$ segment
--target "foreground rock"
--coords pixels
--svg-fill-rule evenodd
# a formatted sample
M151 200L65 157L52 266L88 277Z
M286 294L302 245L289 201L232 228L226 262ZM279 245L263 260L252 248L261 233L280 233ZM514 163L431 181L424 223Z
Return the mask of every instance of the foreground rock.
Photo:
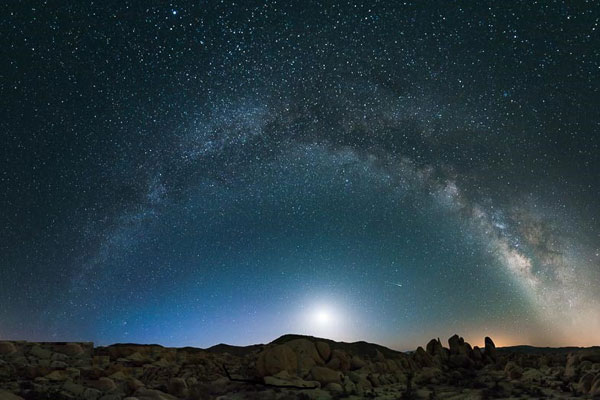
M278 400L305 399L357 399L366 398L397 399L402 398L427 399L546 398L600 398L600 348L540 349L526 347L496 348L492 339L485 337L483 348L472 346L457 334L449 338L447 347L438 339L433 339L412 353L404 353L366 342L346 343L294 335L286 335L267 345L240 347L221 345L208 349L183 348L177 349L153 345L123 344L94 348L92 343L32 343L20 341L0 341L0 400L75 400L142 400L267 399Z

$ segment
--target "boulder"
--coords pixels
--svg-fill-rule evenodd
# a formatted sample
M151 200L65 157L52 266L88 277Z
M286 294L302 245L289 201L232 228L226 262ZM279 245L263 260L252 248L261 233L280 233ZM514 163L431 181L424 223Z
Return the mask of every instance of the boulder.
M296 373L298 363L296 354L288 345L278 345L268 348L259 354L256 364L256 369L259 377L272 376L282 371L286 371L290 373Z
M269 385L280 386L278 387L292 386L298 388L298 387L310 389L314 389L322 387L318 381L306 381L298 377L290 375L287 371L282 371L274 376L270 376L264 377L265 384Z
M600 373L598 373L594 379L589 394L592 398L596 398L596 396L600 397Z
M142 355L140 352L135 352L121 359L129 365L134 365L141 366L145 364L151 363L153 361L150 357Z
M432 339L427 343L426 348L427 353L432 356L439 355L441 355L444 351L443 352L444 349L439 338L437 339Z
M442 375L442 371L438 368L430 367L425 367L420 370L415 376L413 380L417 384L421 384L438 383L438 382Z
M12 360L12 364L19 367L23 367L28 366L30 362L27 357L23 356L18 356L16 353L15 355L16 357Z
M483 360L483 355L480 348L478 346L474 346L472 351L470 355L470 358L479 363L480 362Z
M0 359L0 381L3 381L2 380L10 377L14 374L16 370L15 366L4 361Z
M315 343L317 350L322 360L326 362L330 360L329 359L331 354L330 346L327 343L320 341L319 341Z
M50 364L50 368L55 369L64 369L68 368L68 364L66 362L62 361L52 361Z
M484 342L485 346L484 347L484 355L490 357L491 360L496 361L497 361L497 351L495 345L493 341L490 337L485 337Z
M96 400L100 398L102 396L102 392L96 389L92 388L86 388L82 396L83 399L88 400Z
M461 354L454 354L450 355L449 360L449 364L455 367L462 368L472 368L474 363L472 359L470 358L465 354L459 353Z
M567 357L567 360L564 374L566 378L571 379L575 378L578 374L578 368L580 361L580 359L578 355L573 353L569 353Z
M449 350L443 347L439 338L437 339L433 339L427 344L426 349L427 354L431 356L434 362L437 366L441 366L443 364L448 360L449 356Z
M331 352L331 357L329 361L326 365L328 368L344 372L350 371L350 366L351 364L349 356L342 350L336 349Z
M351 361L350 370L356 370L365 367L367 364L367 362L361 359L358 355L353 355Z
M342 384L343 392L348 395L351 395L356 393L356 386L349 376L344 376Z
M545 376L541 371L537 369L529 368L524 371L521 377L521 381L525 382L529 384L536 383L541 383L543 379L544 381Z
M325 390L326 390L334 394L341 394L344 392L343 388L341 384L332 382L333 383L330 383L325 386Z
M110 357L108 356L93 356L92 361L92 365L102 369L108 367L110 363Z
M24 400L23 398L13 393L6 390L0 389L0 400Z
M61 353L56 352L58 353L53 353L51 359L53 361L60 361L65 362L69 360L69 356Z
M158 390L148 389L144 388L140 388L134 393L134 397L138 398L140 400L177 400L176 397Z
M0 343L0 355L10 355L16 352L17 351L16 347L13 343L5 341L1 342Z
M82 396L86 388L82 385L75 383L71 381L66 381L63 386L63 389L68 392L78 397Z
M29 360L29 365L36 365L42 367L50 367L51 363L51 359L32 359L34 360Z
M339 371L336 371L326 367L314 366L310 371L310 375L314 380L319 382L323 386L329 383L340 383L342 375Z
M135 378L129 378L126 382L127 388L132 392L134 392L140 388L145 387L144 383L139 380ZM190 386L188 382L188 387ZM194 384L196 383L195 381Z
M182 378L175 377L170 380L168 386L168 392L173 395L179 398L186 398L188 395L188 387L186 381Z
M108 378L112 379L114 381L125 381L129 379L129 377L121 370L118 371L108 376Z
M361 397L365 396L368 392L372 391L373 386L371 384L369 380L365 379L366 380L361 380L360 382L356 383L356 394L360 397Z
M37 365L26 365L17 369L20 375L24 378L33 379L47 375L54 371L51 368ZM11 368L10 371L15 372L15 368Z
M368 379L368 374L362 374L355 372L349 372L348 377L355 385L356 394L359 396L363 396L366 391L370 391L372 389L372 385Z
M462 346L461 345L463 341L463 339L456 334L454 335L448 339L449 349L451 354L458 354Z
M513 361L509 361L506 365L504 369L505 374L507 378L511 380L518 379L521 377L523 372L521 367L518 365Z
M547 356L541 356L540 358L539 356L538 362L537 364L538 368L548 368L550 364L550 358Z
M351 382L358 383L362 378L366 379L366 374L362 374L358 372L352 371L347 374L347 376L353 381Z
M387 359L385 363L385 364L387 367L387 371L390 372L394 373L400 371L401 371L399 360L395 359Z
M413 354L413 359L417 364L418 366L423 367L430 367L434 365L434 362L432 356L421 347L419 346L415 352Z
M109 392L113 391L117 389L115 382L111 379L107 377L102 377L97 380L98 381L92 382L93 387L103 392Z
M70 367L68 368L66 368L65 371L71 379L77 379L81 376L81 372L79 369Z
M215 398L213 397L206 397L206 394L210 394L215 395L224 394L231 390L231 383L227 377L221 377L213 381L210 381L210 383L200 383L190 388L190 397L194 399Z
M42 359L51 359L52 353L50 350L42 348L40 345L35 345L29 350L29 355Z
M120 358L124 358L136 352L140 351L141 347L139 346L126 344L124 345L118 344L120 345L114 345L106 347L104 353L108 355L112 360L116 360ZM145 351L149 351L148 347Z
M75 357L81 355L84 351L81 345L77 343L68 343L59 347L55 349L59 353L61 353L70 357Z
M379 374L375 374L371 373L367 375L368 382L369 381L373 387L378 387L382 384L379 378Z
M196 377L191 376L186 379L186 384L187 382L188 387L194 385L198 383L198 381Z
M456 334L451 337L448 340L450 350L450 354L456 354L469 355L472 350L471 345L465 342L463 338Z
M590 391L593 385L595 376L593 373L587 373L581 377L577 385L577 388L579 392L586 394Z
M312 367L316 365L323 365L324 363L320 356L314 343L306 339L298 339L287 342L286 345L293 350L296 355L298 364L297 367L297 371L298 375L303 377L307 375Z
M55 370L43 377L49 381L53 381L56 382L65 381L69 380L71 378L69 374L66 370Z
M579 365L580 372L587 372L591 370L593 366L593 365L590 361L586 360L584 362L583 358L581 362Z
M323 361L317 349L316 345L312 342L306 339L300 338L302 339L297 339L284 343L288 346L295 352L297 356L306 356L312 359L316 362L322 363Z
M164 358L162 358L157 361L151 363L151 365L153 365L160 368L168 368L176 366L171 362ZM147 364L143 362L138 360L131 360L125 357L124 361L129 364L135 366L142 366Z

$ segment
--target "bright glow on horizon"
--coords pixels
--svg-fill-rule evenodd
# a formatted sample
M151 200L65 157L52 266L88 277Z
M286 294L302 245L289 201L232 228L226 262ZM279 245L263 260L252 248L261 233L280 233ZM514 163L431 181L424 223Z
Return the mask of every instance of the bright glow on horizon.
M320 310L318 310L315 315L315 320L317 324L322 325L326 325L331 322L331 317L328 311L324 309Z
M335 340L339 340L348 339L348 330L346 314L343 310L332 301L323 299L317 302L311 302L302 306L302 310L299 314L297 319L298 327L297 331L303 334L320 337L331 338Z

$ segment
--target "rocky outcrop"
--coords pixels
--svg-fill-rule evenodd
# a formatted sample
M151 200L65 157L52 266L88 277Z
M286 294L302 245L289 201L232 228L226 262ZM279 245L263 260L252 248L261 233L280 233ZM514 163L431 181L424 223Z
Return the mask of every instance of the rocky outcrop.
M351 370L355 370L360 369L368 365L366 361L363 360L360 356L356 355L353 355L351 359L350 368Z
M329 362L325 365L332 369L341 371L346 372L350 370L351 363L350 358L343 350L336 349L331 352L331 356Z
M456 334L451 337L448 340L449 345L450 355L465 355L465 356L469 355L472 349L469 343L465 342L463 338Z
M523 372L522 368L516 363L513 361L509 361L504 368L504 372L505 372L507 378L511 380L517 379L521 377Z
M593 381L589 392L588 393L589 395L593 397L596 396L600 396L600 373L596 375Z
M295 374L297 369L298 361L296 353L287 345L277 345L273 347L268 348L259 354L256 364L258 375L262 377L270 375L274 375L282 371L286 371Z
M168 393L176 397L181 398L187 398L189 391L187 382L184 378L180 377L175 377L170 380L168 386Z
M434 360L432 356L421 347L418 347L414 354L413 355L413 359L418 366L421 367L431 367L435 365Z
M444 349L439 338L437 339L431 339L426 346L426 350L429 355L434 356L444 353Z
M268 376L264 378L264 382L266 385L275 386L282 388L290 387L299 388L313 389L320 388L321 386L320 382L316 381L305 380L295 375L291 375L285 371L283 371L273 376Z
M497 351L495 345L493 341L490 337L485 337L484 342L484 346L485 356L495 362L497 360L498 354L497 356Z
M0 400L76 400L173 400L178 399L193 400L223 398L280 400L329 398L523 398L578 397L593 398L600 395L600 349L571 349L571 352L545 350L541 353L524 349L496 348L491 338L485 339L483 348L472 346L457 335L450 337L447 349L438 338L413 352L403 353L365 342L343 343L295 335L287 335L269 344L244 347L221 345L206 350L189 348L174 349L153 345L146 346L127 344L96 348L90 343L37 343L0 341Z
M340 371L337 371L326 367L314 366L310 371L310 375L313 380L320 382L322 386L332 383L340 383L342 379L342 375Z
M16 347L13 343L9 342L0 342L0 356L5 356L10 355L16 352Z
M296 339L285 344L289 346L295 354L297 359L297 369L296 371L299 376L304 377L310 372L311 368L317 365L323 365L324 363L314 343L306 339Z
M326 343L321 341L317 341L315 344L318 352L322 360L326 362L329 361L331 353L330 346Z

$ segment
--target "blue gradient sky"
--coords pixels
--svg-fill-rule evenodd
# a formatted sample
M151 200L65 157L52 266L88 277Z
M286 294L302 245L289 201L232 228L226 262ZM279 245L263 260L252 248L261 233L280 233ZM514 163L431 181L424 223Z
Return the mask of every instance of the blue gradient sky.
M457 332L477 345L488 334L499 344L590 345L600 341L600 267L598 190L600 105L598 101L598 8L563 3L485 2L463 6L453 2L295 3L256 2L174 3L149 8L144 2L120 1L101 5L4 5L1 41L8 54L0 67L3 113L0 124L6 140L0 152L2 190L0 219L0 338L39 340L91 340L97 343L134 342L202 346L266 342L286 333L305 333L341 340L369 340L405 350Z

